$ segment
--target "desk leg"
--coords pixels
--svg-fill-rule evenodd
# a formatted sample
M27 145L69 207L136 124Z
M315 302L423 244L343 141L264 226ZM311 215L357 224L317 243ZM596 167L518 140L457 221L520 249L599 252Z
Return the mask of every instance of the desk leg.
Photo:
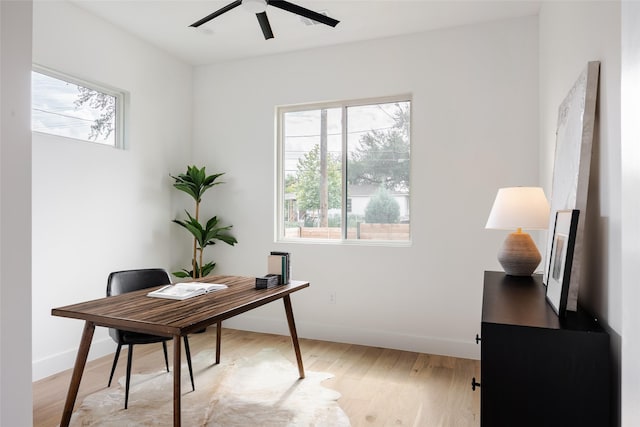
M85 366L95 328L94 323L86 321L77 355L71 380L66 400L60 425L62 427L66 427L69 425L79 387Z
M298 366L300 378L305 378L303 363L296 330L292 308L290 297L290 295L283 296L283 298L287 319L294 349L296 356Z
M173 337L174 359L174 369L173 376L174 388L173 392L174 420L174 427L181 427L181 338L178 334Z

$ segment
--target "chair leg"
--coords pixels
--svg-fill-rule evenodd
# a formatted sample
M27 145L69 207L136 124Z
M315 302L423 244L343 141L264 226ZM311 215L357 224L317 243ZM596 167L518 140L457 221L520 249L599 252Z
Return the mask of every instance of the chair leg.
M168 357L166 341L162 341L163 350L164 354L166 369L168 373L169 371Z
M184 343L186 356L188 365L190 378L192 386L192 391L195 391L194 380L193 375L191 358L189 345L188 338L185 334L184 339Z
M216 333L216 364L220 364L221 352L221 328L222 322L218 322L217 324Z
M110 387L114 373L116 368L120 353L122 344L118 344L116 352L114 356L114 358L108 383L108 387Z
M133 348L133 344L129 344L128 346L127 365L126 376L125 399L125 404L124 409L128 409L128 403L129 391L131 371L132 360Z

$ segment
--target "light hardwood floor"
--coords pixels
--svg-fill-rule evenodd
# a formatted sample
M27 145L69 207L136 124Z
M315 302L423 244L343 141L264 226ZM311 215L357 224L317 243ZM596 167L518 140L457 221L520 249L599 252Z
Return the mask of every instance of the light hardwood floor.
M305 370L331 372L335 377L323 382L324 386L339 391L342 395L338 402L350 419L352 426L479 427L479 391L472 391L470 385L472 376L479 377L479 361L394 350L313 340L300 339ZM231 359L253 354L265 348L276 348L295 365L295 356L288 336L255 333L223 328L221 358ZM58 426L71 372L66 371L33 383L34 426ZM82 381L76 405L88 394L106 388L113 356L107 356L88 363ZM164 365L162 352L159 345L135 346L133 373L151 372ZM205 333L190 335L191 354L196 354L201 350L215 348L215 327L210 327ZM126 350L122 351L115 378L124 375L126 364Z

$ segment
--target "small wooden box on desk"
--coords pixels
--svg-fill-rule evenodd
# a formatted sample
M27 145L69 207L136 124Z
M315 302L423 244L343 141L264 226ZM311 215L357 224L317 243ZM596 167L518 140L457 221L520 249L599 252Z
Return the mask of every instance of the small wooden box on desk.
M485 272L482 311L481 338L481 427L552 427L556 426L605 427L610 425L610 380L609 337L595 319L580 309L576 312L568 312L566 318L559 318L547 302L541 276L525 277L509 276L502 272Z

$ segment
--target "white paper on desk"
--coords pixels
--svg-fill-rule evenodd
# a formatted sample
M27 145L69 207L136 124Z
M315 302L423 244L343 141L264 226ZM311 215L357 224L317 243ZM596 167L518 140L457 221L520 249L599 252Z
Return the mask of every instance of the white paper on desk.
M168 285L155 291L146 294L151 297L174 299L181 300L227 288L227 286L223 284L219 284L196 282L188 282L184 283L178 283L174 285Z

